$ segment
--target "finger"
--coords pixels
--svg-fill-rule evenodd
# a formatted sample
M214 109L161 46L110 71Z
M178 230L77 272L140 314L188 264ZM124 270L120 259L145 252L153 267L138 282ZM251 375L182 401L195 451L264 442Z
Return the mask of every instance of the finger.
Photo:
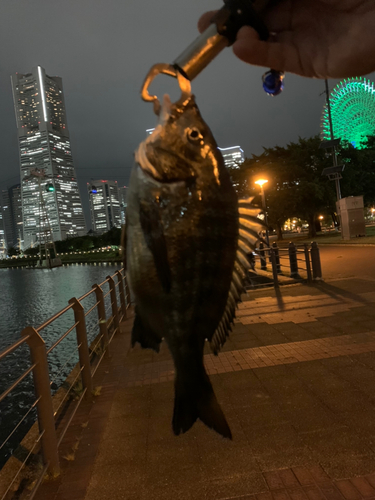
M198 30L201 32L205 31L209 26L211 24L211 20L217 11L209 11L202 15L198 22Z
M272 43L260 41L258 35L255 30L245 25L239 32L236 41L233 46L233 51L237 57L246 62L254 65L263 66L277 70L290 72L305 76L315 76L312 74L306 74L301 66L298 53L293 44L284 41Z

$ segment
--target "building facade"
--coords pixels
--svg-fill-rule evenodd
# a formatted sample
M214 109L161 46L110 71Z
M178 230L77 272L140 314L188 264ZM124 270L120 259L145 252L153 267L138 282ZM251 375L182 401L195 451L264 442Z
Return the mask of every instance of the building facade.
M239 166L245 159L245 157L244 152L240 146L232 146L234 147L222 148L218 148L221 152L224 159L225 166L228 168L239 168Z
M3 190L0 195L0 199L2 216L2 221L3 229L4 233L5 245L7 249L14 247L15 233L14 223L10 195L9 190Z
M119 194L120 209L121 215L121 225L124 225L126 221L126 217L127 197L127 186L123 186L118 188Z
M11 76L19 143L19 155L20 159L24 249L32 246L38 241L42 218L41 213L43 204L47 213L54 240L61 240L71 236L79 236L86 233L86 229L81 201L72 157L69 132L67 123L62 82L61 77L49 77L39 65L26 75L17 73ZM45 178L35 177L34 172L45 172ZM46 190L47 183L52 184L53 189Z
M94 232L100 234L108 231L114 227L121 227L121 210L120 205L119 190L117 185L117 181L103 180L94 180L87 184L89 197L92 228Z

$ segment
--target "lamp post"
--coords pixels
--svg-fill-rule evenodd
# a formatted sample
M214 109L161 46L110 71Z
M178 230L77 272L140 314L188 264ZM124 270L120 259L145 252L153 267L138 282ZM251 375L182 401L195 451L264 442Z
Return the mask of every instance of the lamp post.
M262 202L262 207L264 212L266 228L266 238L267 246L270 247L269 240L268 222L267 215L266 206L265 193L263 187L263 185L267 183L269 181L265 179L260 179L256 181L255 180L255 184L259 185L261 190Z

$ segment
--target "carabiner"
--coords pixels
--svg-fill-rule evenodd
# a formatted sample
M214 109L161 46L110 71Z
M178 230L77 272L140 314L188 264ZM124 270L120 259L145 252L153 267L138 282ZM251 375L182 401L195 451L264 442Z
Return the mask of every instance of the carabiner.
M160 109L160 103L156 95L150 95L148 89L153 80L160 74L163 74L177 78L178 83L181 90L181 98L174 104L181 107L191 96L191 85L190 81L171 65L163 63L159 63L152 66L145 79L141 91L141 96L144 101L154 103L154 110L155 114L159 115Z

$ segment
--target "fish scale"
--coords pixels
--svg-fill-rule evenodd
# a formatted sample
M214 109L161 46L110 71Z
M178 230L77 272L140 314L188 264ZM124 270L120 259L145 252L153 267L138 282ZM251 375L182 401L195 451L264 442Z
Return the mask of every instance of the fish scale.
M250 200L245 200L239 209L238 200L220 152L210 130L203 120L193 97L173 105L165 95L157 127L138 148L129 186L126 220L126 258L129 283L135 299L135 318L132 334L132 344L139 342L142 347L158 350L163 337L167 343L175 363L175 399L172 423L173 432L177 435L188 430L198 418L225 437L231 438L231 432L215 395L203 363L203 352L206 339L210 341L213 352L217 353L226 340L233 322L236 307L243 289L242 279L249 267L245 251L253 248L262 225Z

